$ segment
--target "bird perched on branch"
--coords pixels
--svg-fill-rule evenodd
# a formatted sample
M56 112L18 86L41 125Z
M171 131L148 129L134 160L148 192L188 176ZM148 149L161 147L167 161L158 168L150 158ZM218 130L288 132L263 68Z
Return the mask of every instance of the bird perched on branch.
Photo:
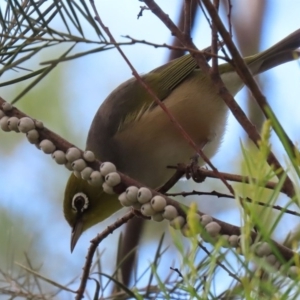
M136 78L131 78L115 89L102 104L95 115L88 134L86 149L93 151L99 160L113 162L120 171L149 187L156 188L163 185L172 175L172 170L165 168L169 165L175 165L179 163L187 163L194 154L194 150L181 135L169 119L166 114ZM229 110L209 77L201 71L191 55L185 55L153 70L147 74L141 76L143 80L174 116L178 122L199 148L204 149L206 156L210 158L216 153L224 133ZM64 201L64 216L72 228L71 251L73 249L82 232L92 226L102 221L122 207L116 195L109 195L103 192L102 188L89 185L85 180L78 178L72 174L66 185ZM300 31L299 29L275 45L263 52L244 58L245 62L253 75L255 75L299 57L299 52L295 50L300 46ZM219 72L225 85L233 96L245 85L230 63L219 64ZM73 204L82 202L81 209Z

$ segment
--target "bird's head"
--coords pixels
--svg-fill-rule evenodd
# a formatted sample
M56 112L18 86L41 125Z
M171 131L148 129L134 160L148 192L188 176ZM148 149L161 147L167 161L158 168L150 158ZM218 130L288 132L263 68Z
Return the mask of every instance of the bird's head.
M110 195L105 193L101 187L92 186L86 181L71 174L71 175L66 185L63 205L64 215L67 221L72 228L71 245L71 252L72 252L82 233L87 229L107 218L122 207L116 195Z

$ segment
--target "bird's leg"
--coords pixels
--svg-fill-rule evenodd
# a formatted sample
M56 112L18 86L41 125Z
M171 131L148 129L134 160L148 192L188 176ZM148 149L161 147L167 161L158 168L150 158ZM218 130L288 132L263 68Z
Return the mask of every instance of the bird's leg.
M186 168L186 178L188 179L193 178L194 181L198 183L200 183L204 181L206 177L207 176L205 176L199 172L199 157L200 157L199 153L197 153L190 158L190 162ZM199 146L203 151L203 149L209 141L207 140L203 142Z
M192 178L195 182L200 183L204 181L205 179L205 177L202 173L201 175L198 171L199 167L198 161L199 163L199 154L197 153L190 158L190 163L187 165L186 170L186 178L188 179Z

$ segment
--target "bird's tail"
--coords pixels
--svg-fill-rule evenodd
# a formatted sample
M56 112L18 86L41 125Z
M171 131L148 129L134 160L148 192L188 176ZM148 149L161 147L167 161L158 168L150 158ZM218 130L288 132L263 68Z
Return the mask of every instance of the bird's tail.
M268 49L262 52L252 56L244 58L253 74L254 75L258 74L284 63L300 58L300 49L296 49L300 47L300 28L279 42Z

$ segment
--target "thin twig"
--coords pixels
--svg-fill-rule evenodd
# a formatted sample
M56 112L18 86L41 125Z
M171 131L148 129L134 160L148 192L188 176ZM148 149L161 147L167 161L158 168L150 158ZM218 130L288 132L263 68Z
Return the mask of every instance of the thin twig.
M98 234L95 238L91 240L91 245L88 251L85 264L83 268L83 273L81 279L80 285L77 291L76 292L77 294L75 298L77 300L82 299L86 286L87 281L89 277L90 269L92 265L92 262L94 254L98 246L101 242L104 239L115 230L120 227L134 217L135 217L135 214L131 211L115 222L111 225L106 228L102 233Z
M194 28L196 17L198 10L197 0L191 0L190 15L190 23L191 31L193 27ZM184 24L186 23L185 16L185 1L182 1L182 4L179 9L180 13L180 15L177 22L178 26L181 30L184 30ZM168 57L169 61L180 57L185 54L187 50L183 47L181 48L183 49L179 49L176 51L171 51ZM175 37L172 42L172 45L176 47L181 47L182 45L179 40Z
M193 190L194 191L186 192L184 191L176 193L167 193L164 195L171 197L181 196L184 197L192 196L196 195L201 196L215 196L219 198L224 198L235 199L235 197L231 195L222 193L215 191L209 192L205 192ZM300 213L297 212L292 210L287 209L278 205L274 205L266 203L265 202L252 200L251 198L247 197L244 198L240 197L241 201L245 201L249 203L251 203L262 206L267 207L284 212L285 213L300 217Z
M131 42L127 43L119 43L117 44L121 46L124 45L131 45L136 43L141 44L152 46L156 48L166 48L170 50L187 51L191 52L192 53L200 53L204 55L206 59L215 57L224 61L228 62L232 61L227 57L225 56L221 56L216 53L211 53L213 52L209 51L211 48L210 46L202 50L194 49L181 46L169 45L165 43L161 44L153 43L155 42L150 42L143 40L136 39L128 35L125 35L124 38L130 39ZM218 42L220 48L223 44L222 42ZM113 43L106 43L106 45L116 45Z
M232 24L231 20L232 6L233 8L231 1L232 0L227 0L228 2L228 12L227 16L228 20L229 33L232 38Z
M191 36L191 4L192 0L185 0L184 5L184 33L186 36L186 38L190 38Z
M215 54L218 52L218 33L217 28L212 21L212 44L211 42L212 48L212 53ZM212 57L212 74L217 74L217 77L219 73L218 66L218 60L216 57ZM216 8L217 11L219 8L219 0L214 0L214 5Z
M265 188L273 190L277 188L278 183L269 181L265 182L260 182L255 178L247 176L222 172L218 172L227 180L236 182L249 184L254 183L255 183ZM214 172L203 167L198 167L198 169L194 172L196 172L198 177L203 177L214 178L219 179L219 178ZM168 168L177 170L180 172L177 174L182 174L182 177L187 171L187 167L185 164L181 163L176 166L168 166ZM284 194L288 195L288 190L283 186L280 191Z
M221 263L219 259L214 259L214 260L218 266L219 266L227 272L229 276L230 276L236 280L241 283L241 279L233 273L222 263ZM207 249L201 242L198 242L198 246L210 257L212 257L212 255Z

